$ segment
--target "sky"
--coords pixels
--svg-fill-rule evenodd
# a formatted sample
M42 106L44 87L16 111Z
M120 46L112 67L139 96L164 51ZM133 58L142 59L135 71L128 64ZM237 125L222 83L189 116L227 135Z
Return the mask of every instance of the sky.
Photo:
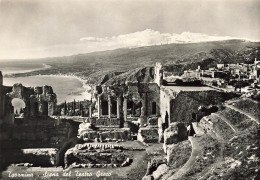
M120 48L126 48L173 43L183 43L240 38L255 41L260 41L260 0L0 0L0 59L18 59L37 58L55 56L63 56L82 53Z

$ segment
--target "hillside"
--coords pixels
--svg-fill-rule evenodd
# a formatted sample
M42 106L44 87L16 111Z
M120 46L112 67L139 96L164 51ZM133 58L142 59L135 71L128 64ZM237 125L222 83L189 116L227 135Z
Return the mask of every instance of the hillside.
M203 117L198 124L196 123L192 124L197 128L196 136L190 136L189 140L192 146L192 153L188 153L186 154L191 157L186 158L186 163L181 164L183 165L177 170L169 165L175 161L170 161L168 167L168 172L162 175L164 176L160 179L198 179L204 180L209 179L259 179L259 122L259 103L246 98L237 98L239 99L226 101L217 113L212 113L208 116ZM173 150L177 150L184 143L182 142L174 145ZM188 146L181 151L183 152L190 151Z
M228 40L226 41L207 42L201 43L179 44L173 44L126 49L122 49L84 54L62 57L57 57L29 60L32 62L44 63L52 66L51 68L43 70L20 74L16 74L15 76L23 76L43 74L47 75L50 74L73 74L81 77L84 79L89 80L89 83L105 83L104 76L112 73L111 79L127 71L148 66L152 66L156 62L160 62L165 65L165 71L169 71L175 74L181 74L185 69L196 68L199 64L203 69L214 65L218 63L227 63L248 62L252 61L255 57L260 58L260 52L255 53L257 49L260 49L260 43L237 40ZM129 75L127 72L125 75Z

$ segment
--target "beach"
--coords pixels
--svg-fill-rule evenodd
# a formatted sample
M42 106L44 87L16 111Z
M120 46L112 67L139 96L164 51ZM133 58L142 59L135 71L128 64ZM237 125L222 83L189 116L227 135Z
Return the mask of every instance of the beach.
M91 87L87 85L85 81L78 77L71 75L39 75L35 76L7 78L3 78L3 84L7 86L12 86L16 83L20 83L24 85L24 86L31 87L48 85L52 87L54 92L57 96L58 105L59 104L65 101L70 102L74 100L74 99L77 101L81 101L85 99L89 99L91 98L91 94L89 92L91 88Z
M52 66L42 63L37 63L31 64L27 63L23 64L17 63L12 63L12 64L4 62L1 62L0 65L1 65L0 70L4 76L9 75L20 73L26 73L34 71L45 70L43 69L48 69Z

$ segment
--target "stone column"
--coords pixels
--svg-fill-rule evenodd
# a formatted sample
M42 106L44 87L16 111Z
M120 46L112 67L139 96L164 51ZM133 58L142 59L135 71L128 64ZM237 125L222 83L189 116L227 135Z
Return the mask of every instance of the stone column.
M139 122L141 127L143 127L145 123L146 125L147 123L147 93L145 93L143 94L142 103L141 114L140 118L140 122Z
M90 104L89 109L89 118L93 117L92 116L92 108Z
M141 115L143 116L147 116L147 93L144 93L143 95L142 104L142 108Z
M124 97L123 107L124 115L124 119L126 122L127 118L127 99L128 98Z
M111 98L112 97L108 96L108 118L111 118Z
M131 112L134 117L135 113L135 103L133 101L132 111L133 112Z
M100 96L98 96L97 102L98 108L97 106L98 110L98 120L101 116L101 112L100 101Z
M121 97L117 97L117 117L119 120L120 116L121 111L120 113L120 111L121 107L120 109L121 103Z

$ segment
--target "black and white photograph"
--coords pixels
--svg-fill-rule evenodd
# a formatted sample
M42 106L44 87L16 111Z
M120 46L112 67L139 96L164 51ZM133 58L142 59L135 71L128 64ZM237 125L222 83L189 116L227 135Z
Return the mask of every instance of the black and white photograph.
M104 180L260 180L260 0L0 0L0 179L30 180L39 179L70 180L79 179Z

